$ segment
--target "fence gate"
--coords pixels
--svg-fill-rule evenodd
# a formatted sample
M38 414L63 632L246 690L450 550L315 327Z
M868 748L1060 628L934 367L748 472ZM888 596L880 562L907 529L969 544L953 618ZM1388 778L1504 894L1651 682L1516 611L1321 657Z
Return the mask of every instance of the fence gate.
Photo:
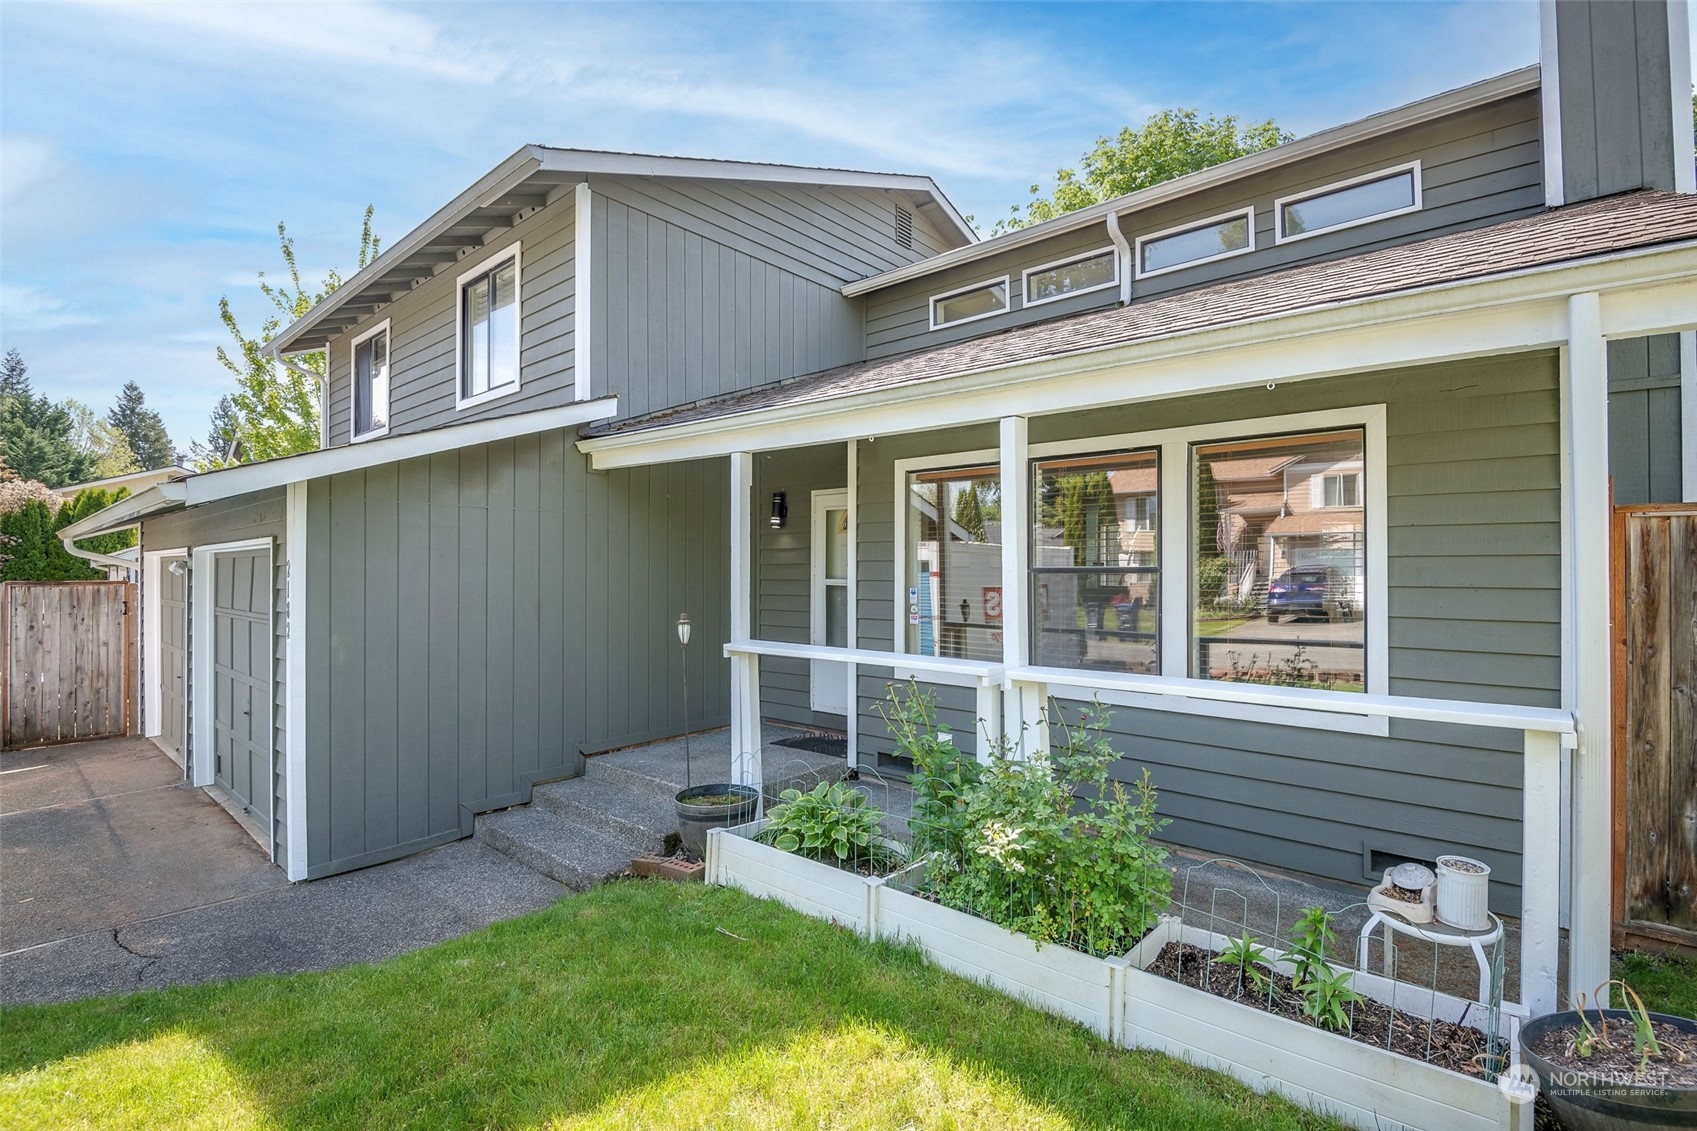
M2 588L5 625L3 746L8 749L128 734L133 691L134 617L127 615L134 603L132 583L90 580L86 582L6 582Z
M1626 933L1697 945L1697 504L1617 507L1614 518L1614 631L1616 648L1614 682L1615 917Z

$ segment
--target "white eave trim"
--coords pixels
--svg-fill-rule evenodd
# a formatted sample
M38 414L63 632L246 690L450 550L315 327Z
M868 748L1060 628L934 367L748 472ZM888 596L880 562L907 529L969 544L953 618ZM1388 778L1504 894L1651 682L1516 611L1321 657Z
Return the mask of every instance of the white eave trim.
M1539 88L1539 67L1533 65L1336 127L1067 214L1057 218L844 285L840 292L850 298L1105 221L1106 214L1136 211L1361 142L1365 140Z
M1396 365L1551 347L1565 340L1567 295L1591 289L1602 293L1605 335L1614 338L1697 329L1697 240L1356 299L1150 339L1040 358L873 390L620 434L586 438L577 443L598 470L720 455L731 450L759 450L926 430L1020 413L1041 414L1279 381L1329 376ZM1126 374L1133 366L1146 376L1133 387Z
M185 506L187 479L156 484L61 529L58 533L62 538L73 541L106 533L132 526L143 517Z

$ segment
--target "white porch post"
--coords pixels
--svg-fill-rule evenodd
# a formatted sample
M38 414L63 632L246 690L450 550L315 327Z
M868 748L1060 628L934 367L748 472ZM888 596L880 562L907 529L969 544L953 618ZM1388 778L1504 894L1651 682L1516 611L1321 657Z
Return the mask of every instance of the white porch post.
M1519 999L1535 1017L1556 1010L1559 949L1560 798L1560 737L1552 732L1527 730L1524 737L1523 791L1522 902L1520 930L1520 976Z
M1562 379L1568 465L1564 558L1570 571L1567 643L1571 650L1570 665L1564 665L1564 704L1577 716L1577 747L1572 760L1571 884L1569 934L1569 990L1588 992L1609 978L1612 877L1610 593L1606 342L1603 338L1599 295L1588 292L1570 296L1568 345L1563 352Z
M1008 416L1000 420L1001 535L1002 543L1002 614L1003 662L1008 667L1027 666L1030 660L1030 614L1028 606L1028 537L1030 525L1030 502L1028 420L1022 416ZM1047 730L1042 721L1045 692L1039 685L1011 684L1006 687L1002 726L1004 734L1013 742L1017 756L1022 757L1047 749Z
M845 460L846 506L848 523L847 538L847 618L845 644L850 649L858 649L858 441L852 439L846 442ZM852 661L845 665L846 671L848 712L845 727L847 766L852 770L858 768L858 665Z
M741 451L730 454L730 582L730 636L733 643L745 643L752 639L752 550L753 458L751 452ZM737 653L731 656L731 778L733 783L760 786L762 781L758 659L751 654Z

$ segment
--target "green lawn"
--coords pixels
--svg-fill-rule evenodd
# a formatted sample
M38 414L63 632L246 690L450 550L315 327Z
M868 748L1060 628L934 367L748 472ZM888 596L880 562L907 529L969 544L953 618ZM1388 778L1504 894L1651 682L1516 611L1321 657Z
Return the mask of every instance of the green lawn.
M1638 993L1651 1011L1697 1019L1697 960L1658 957L1631 951L1616 955L1613 966L1613 976L1622 979Z
M299 976L275 976L52 1006L7 1009L0 1017L0 1127L769 1127L1104 1128L1333 1127L1320 1118L1169 1058L1111 1048L1086 1032L929 967L912 949L863 942L846 931L729 890L650 882L622 882L562 900L547 910L377 965Z

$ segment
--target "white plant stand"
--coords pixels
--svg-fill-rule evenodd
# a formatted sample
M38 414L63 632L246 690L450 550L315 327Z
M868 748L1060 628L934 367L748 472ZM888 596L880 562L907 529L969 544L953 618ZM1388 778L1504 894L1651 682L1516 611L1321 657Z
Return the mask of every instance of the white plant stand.
M1484 932L1467 932L1445 927L1437 922L1430 924L1413 924L1383 910L1376 910L1364 925L1358 938L1357 967L1367 969L1369 944L1375 930L1381 931L1384 952L1382 969L1387 977L1394 976L1392 956L1394 934L1416 938L1438 946L1470 947L1479 968L1479 985L1478 1000L1482 1003L1489 1003L1492 971L1484 947L1502 940L1503 925L1499 917L1490 914L1491 927Z

